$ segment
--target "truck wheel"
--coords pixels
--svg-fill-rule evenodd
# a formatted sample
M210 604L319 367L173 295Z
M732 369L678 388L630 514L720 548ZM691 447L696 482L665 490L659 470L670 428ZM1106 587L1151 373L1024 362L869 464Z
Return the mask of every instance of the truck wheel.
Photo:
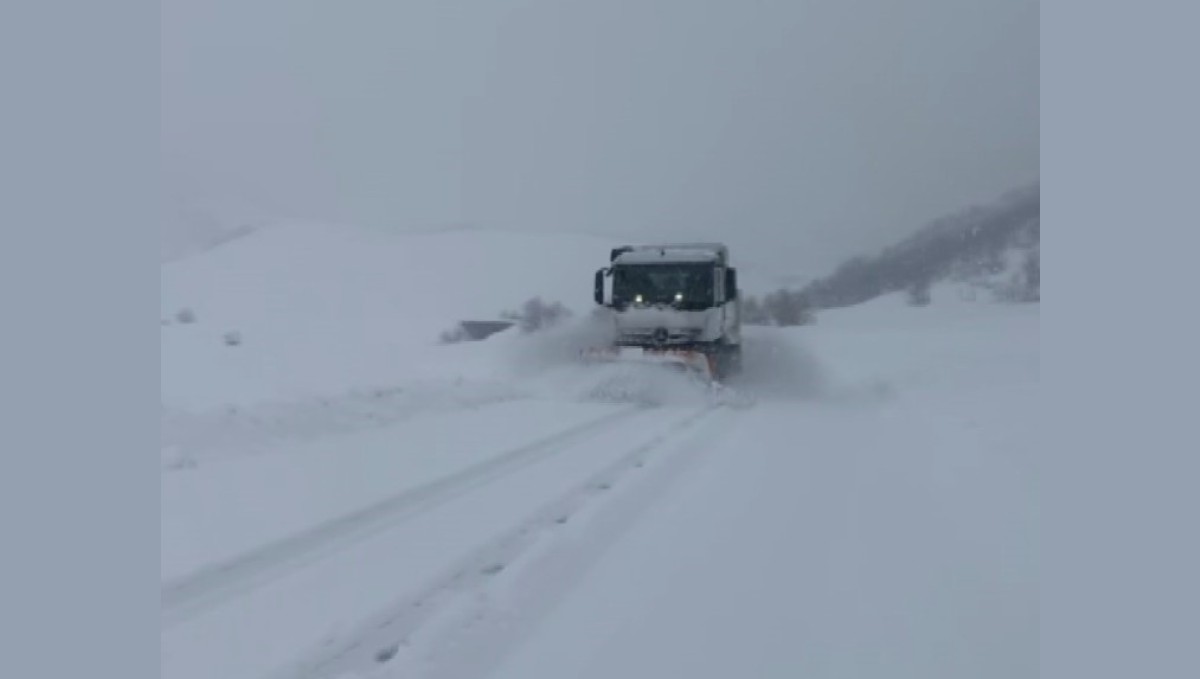
M741 370L741 349L740 345L721 345L716 353L715 360L717 373L716 378L723 379L738 374Z
M736 375L742 372L742 350L740 344L729 347L728 354L728 375Z

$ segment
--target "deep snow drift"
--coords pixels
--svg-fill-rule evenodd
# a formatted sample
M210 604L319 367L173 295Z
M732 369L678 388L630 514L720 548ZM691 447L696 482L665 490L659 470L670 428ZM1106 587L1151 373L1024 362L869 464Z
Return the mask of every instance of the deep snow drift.
M747 328L746 370L722 397L668 371L576 366L575 349L603 337L604 328L590 318L590 272L602 264L611 243L594 238L468 231L399 236L302 225L262 230L163 267L163 318L189 307L196 322L163 325L162 677L607 677L618 676L1011 677L1035 672L1037 634L1033 464L1039 364L1037 307L964 302L951 288L934 289L931 307L909 308L898 294L820 316L816 325L793 329ZM439 346L437 333L462 318L491 318L537 294L577 311L569 323L529 336L508 330L483 342ZM241 344L223 342L229 331L239 331Z

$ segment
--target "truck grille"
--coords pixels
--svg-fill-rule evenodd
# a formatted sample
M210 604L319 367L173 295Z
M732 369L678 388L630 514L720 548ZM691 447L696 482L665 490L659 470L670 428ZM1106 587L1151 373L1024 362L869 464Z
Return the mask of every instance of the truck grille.
M660 340L656 340L656 334L655 329L640 329L624 331L618 337L618 344L645 345L655 345L664 337L662 330L657 333ZM697 328L685 328L683 329L665 329L665 344L679 344L695 341L702 331Z

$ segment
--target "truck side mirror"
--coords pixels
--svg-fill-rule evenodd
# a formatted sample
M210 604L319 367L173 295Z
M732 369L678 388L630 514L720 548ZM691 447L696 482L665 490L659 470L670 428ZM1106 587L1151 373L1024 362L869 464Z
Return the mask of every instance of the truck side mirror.
M604 282L603 280L605 271L604 269L600 269L595 272L594 281L594 300L597 305L604 305Z
M735 268L726 268L725 273L725 295L727 300L734 300L738 298L737 277L737 273Z

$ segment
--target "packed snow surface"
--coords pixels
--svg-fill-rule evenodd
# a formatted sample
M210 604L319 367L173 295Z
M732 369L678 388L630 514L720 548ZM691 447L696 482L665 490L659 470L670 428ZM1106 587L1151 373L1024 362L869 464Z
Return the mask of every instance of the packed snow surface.
M747 328L745 373L718 390L661 368L577 364L576 350L604 337L590 311L591 275L615 244L598 238L464 230L402 235L320 226L264 228L162 267L162 675L165 679L479 677L1014 677L1037 672L1035 413L1040 399L1038 306L966 302L952 288L935 288L929 307L908 307L900 294L819 315L817 324L798 328ZM527 335L514 328L480 342L440 345L437 334L459 320L492 318L534 296L565 303L576 315L557 326Z

